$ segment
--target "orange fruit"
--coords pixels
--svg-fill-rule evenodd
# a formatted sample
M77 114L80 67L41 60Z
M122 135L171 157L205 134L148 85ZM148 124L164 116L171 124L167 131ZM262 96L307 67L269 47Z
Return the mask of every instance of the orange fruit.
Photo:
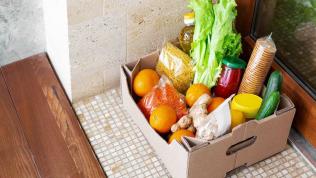
M181 139L182 136L194 137L195 136L193 132L188 130L182 129L179 130L173 133L170 137L168 142L169 144L174 140L178 141L180 143L182 142Z
M151 69L144 69L140 71L136 76L133 83L133 87L135 94L141 97L145 96L148 92L150 92L153 87L158 84L159 80L159 76L156 71L155 71Z
M231 129L232 129L240 124L245 123L243 122L247 122L246 121L244 114L241 111L235 110L232 109L231 112Z
M161 105L156 108L153 111L150 117L149 122L152 128L154 128L157 132L162 134L167 133L170 131L172 125L176 123L177 121L176 111L171 107L167 105Z
M196 101L197 100L198 100L201 95L206 94L211 95L210 91L207 86L206 86L203 84L194 84L190 86L186 93L186 103L191 107Z
M212 98L212 100L210 104L208 105L207 109L209 113L215 110L219 105L225 101L225 99L221 97L216 97Z

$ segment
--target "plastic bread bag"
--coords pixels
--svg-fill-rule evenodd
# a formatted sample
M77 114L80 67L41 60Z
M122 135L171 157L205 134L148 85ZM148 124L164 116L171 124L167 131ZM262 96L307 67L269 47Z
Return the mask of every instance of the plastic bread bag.
M149 118L153 110L160 105L165 104L166 104L174 108L176 112L178 120L181 117L188 114L188 110L187 110L184 96L177 91L173 86L172 84L166 76L162 75L158 84L146 95L138 102L138 105L141 110L144 114L146 118Z
M189 87L194 77L193 66L191 58L184 52L169 42L167 42L162 49L156 67L156 71L161 75L165 75L172 81L173 85L179 92L183 93L187 92L186 91Z
M228 132L230 130L231 122L230 106L230 102L234 95L232 95L224 101L219 107L209 114L208 114L206 118L202 120L201 119L197 125L196 123L197 127L196 138L208 141L212 140L221 136Z

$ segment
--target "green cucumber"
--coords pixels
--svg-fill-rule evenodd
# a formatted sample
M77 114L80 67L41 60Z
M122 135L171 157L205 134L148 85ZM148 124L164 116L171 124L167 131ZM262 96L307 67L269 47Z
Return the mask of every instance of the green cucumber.
M269 98L264 101L263 102L256 116L256 119L259 120L260 120L269 116L273 114L277 107L279 102L280 102L280 93L279 91L275 91L268 97Z
M280 71L276 70L277 71L272 72L269 78L266 90L265 91L263 97L263 102L268 99L269 96L275 91L280 91L283 79L282 75Z

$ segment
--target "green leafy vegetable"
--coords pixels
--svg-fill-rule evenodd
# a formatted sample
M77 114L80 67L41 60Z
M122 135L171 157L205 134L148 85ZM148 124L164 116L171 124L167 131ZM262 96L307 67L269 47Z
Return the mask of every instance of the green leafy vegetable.
M216 4L212 4L211 0L190 0L189 8L192 8L195 13L195 28L191 51L191 56L195 64L195 74L194 83L202 83L206 85L210 88L214 86L220 74L221 70L222 59L227 56L231 57L238 56L241 52L241 38L239 34L235 33L234 22L237 13L235 0L221 0Z

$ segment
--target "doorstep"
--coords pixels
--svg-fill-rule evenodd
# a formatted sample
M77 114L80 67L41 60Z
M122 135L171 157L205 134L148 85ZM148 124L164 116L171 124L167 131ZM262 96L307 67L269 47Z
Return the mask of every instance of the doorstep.
M167 177L171 177L167 170L147 141L140 130L133 121L127 112L123 107L119 88L115 88L98 95L82 100L73 104L82 126L86 133L96 154L100 161L108 177ZM289 177L316 177L316 172L313 166L309 164L299 151L294 147L288 145L286 150L267 159L250 166L237 169L230 172L227 177Z
M47 55L45 53L41 53L1 67L0 68L0 178L18 178L22 177L31 178L54 177L73 177L80 178L93 177L104 178L106 177L85 135L66 95L51 65Z

